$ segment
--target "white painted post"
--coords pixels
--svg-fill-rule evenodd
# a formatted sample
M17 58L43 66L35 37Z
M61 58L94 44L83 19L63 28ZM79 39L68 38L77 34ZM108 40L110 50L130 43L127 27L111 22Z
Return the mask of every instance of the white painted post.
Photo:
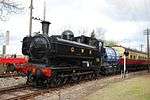
M126 75L126 56L124 54L124 79Z

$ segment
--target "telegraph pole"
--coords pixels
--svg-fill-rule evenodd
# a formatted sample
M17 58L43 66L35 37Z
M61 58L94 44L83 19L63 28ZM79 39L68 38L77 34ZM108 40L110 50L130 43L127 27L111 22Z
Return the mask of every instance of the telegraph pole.
M149 45L149 38L150 32L149 34L149 30L148 27L145 31L145 34L143 34L147 36L147 55L148 67L148 72L150 72L150 65L149 67L150 60L149 62L150 56L149 58L150 54L149 56L150 52Z
M31 36L32 32L32 16L33 4L33 0L31 0L30 5L29 9L30 7L30 14L29 27L29 36Z
M44 1L44 6L43 17L44 22L46 18L46 1Z
M141 53L143 50L143 46L145 45L141 44L140 47Z

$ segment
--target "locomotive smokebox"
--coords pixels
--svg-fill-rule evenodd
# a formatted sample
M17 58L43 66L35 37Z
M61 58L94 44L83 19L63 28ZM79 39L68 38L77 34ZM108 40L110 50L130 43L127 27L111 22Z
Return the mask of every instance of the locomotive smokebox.
M43 21L41 22L42 24L42 28L43 34L47 34L48 35L49 30L49 26L51 23L47 21Z

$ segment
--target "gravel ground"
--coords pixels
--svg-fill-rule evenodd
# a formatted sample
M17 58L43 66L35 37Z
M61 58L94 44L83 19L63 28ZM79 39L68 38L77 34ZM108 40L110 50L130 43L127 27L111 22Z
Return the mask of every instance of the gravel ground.
M47 93L43 95L35 97L36 100L43 100L41 99L46 100L76 100L80 99L80 98L92 93L98 89L102 88L106 86L110 83L111 83L112 80L117 80L113 78L105 78L107 79L92 80L94 81L83 82L79 84L76 84L72 86L68 86L64 89L57 90L52 92L53 93ZM116 77L114 78L118 78L120 77Z
M25 84L26 82L26 77L7 77L5 78L0 78L0 88L10 87L13 86L21 84Z

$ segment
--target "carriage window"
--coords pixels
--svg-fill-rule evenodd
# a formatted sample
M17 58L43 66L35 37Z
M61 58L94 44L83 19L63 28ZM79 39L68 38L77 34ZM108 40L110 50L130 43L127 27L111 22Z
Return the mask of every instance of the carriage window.
M139 56L139 59L141 59L141 56Z
M130 55L130 59L132 59L132 55Z

